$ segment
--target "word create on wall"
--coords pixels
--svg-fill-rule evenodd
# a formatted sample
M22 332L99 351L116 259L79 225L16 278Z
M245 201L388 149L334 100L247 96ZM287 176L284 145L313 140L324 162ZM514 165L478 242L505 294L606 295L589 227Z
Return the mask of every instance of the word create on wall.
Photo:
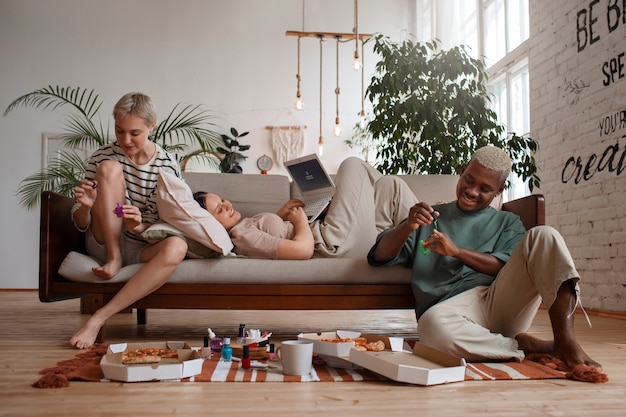
M585 162L581 156L575 157L573 156L568 159L561 173L561 179L562 183L566 183L573 179L577 185L582 180L589 181L596 172L600 172L606 170L609 172L615 172L617 176L621 175L626 168L626 144L621 150L619 141L615 141L617 143L607 146L600 156L594 153ZM604 136L626 128L626 109L602 118L599 120L600 136ZM622 135L622 139L626 139L626 135Z
M579 53L600 41L603 37L611 34L623 25L626 25L626 0L591 0L587 7L579 10L576 15L576 34ZM566 162L561 173L561 183L567 183L573 179L576 185L583 180L588 181L598 172L604 171L615 172L618 176L622 174L626 168L626 145L620 146L619 137L615 143L607 146L600 154L592 153L586 160L580 156L571 156ZM626 52L622 52L607 58L601 66L602 82L604 87L614 86L617 82L626 78ZM626 110L621 110L600 118L598 123L600 132L600 138L613 134L626 128ZM626 137L623 133L621 137L623 143Z

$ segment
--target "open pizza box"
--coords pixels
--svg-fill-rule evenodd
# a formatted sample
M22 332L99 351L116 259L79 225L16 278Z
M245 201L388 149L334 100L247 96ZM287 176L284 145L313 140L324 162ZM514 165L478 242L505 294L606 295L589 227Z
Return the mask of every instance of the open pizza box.
M134 382L158 380L174 380L193 376L201 373L203 360L197 351L192 349L187 343L178 341L170 341L166 342L126 343L113 344L109 346L107 354L103 356L100 364L105 378L112 380L128 382ZM144 348L173 349L177 350L178 358L163 358L159 363L145 364L122 364L122 352L127 349L146 349Z
M331 342L327 340L352 339L361 336L361 332L342 330L338 330L333 332L307 333L302 333L298 334L298 340L308 340L314 342L313 350L327 365L334 368L353 369L357 369L361 367L352 363L348 360L350 350L354 347L354 341L338 342Z
M299 339L314 340L314 351L332 367L351 368L365 368L396 381L420 385L431 385L463 381L465 376L466 363L464 359L429 347L417 341L412 349L401 337L392 337L381 335L363 334L359 332L338 330L334 332L312 333L302 333L298 335ZM355 350L353 341L339 342L333 342L328 340L344 339L358 337L365 337L368 342L383 341L385 345L385 350L378 352Z
M349 355L349 361L393 380L407 383L427 386L432 385L463 381L465 377L466 364L465 359L437 350L416 341L412 351L406 349L402 339L376 335L363 335L369 342L378 340L382 340L385 344L385 350L379 352L363 351L351 349Z

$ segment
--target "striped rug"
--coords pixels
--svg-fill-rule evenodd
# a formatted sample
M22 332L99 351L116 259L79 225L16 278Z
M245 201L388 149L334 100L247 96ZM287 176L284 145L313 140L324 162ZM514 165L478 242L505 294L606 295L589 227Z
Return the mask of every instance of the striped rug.
M286 376L282 374L282 369L279 362L269 362L270 367L266 369L254 369L248 370L240 369L240 362L221 362L216 359L204 361L202 371L199 375L183 379L184 382L338 382L383 381L387 379L373 372L363 369L347 369L330 367L320 363L316 363L311 374L306 376ZM106 346L99 346L89 351L81 352L73 359L58 362L55 367L40 370L41 378L32 385L38 388L61 388L69 385L69 381L77 380L99 382L109 381L104 378L99 362L102 355L106 353ZM522 363L512 362L488 363L471 363L467 365L465 377L465 381L488 380L562 379L567 377L564 372L557 371L547 366L525 359Z

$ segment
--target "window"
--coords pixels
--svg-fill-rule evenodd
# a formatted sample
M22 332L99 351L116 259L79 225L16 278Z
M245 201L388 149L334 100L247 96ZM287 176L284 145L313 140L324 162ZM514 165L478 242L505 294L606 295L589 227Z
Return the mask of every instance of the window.
M443 49L447 49L458 44L469 45L472 56L484 58L489 74L488 89L493 94L492 107L498 116L499 122L505 125L507 131L522 135L529 134L529 76L528 72L529 36L529 0L415 0L418 19L416 32L419 40L428 41L435 38L441 40ZM511 178L511 186L505 201L530 194L528 188L518 178ZM426 18L430 18L432 22L419 24Z

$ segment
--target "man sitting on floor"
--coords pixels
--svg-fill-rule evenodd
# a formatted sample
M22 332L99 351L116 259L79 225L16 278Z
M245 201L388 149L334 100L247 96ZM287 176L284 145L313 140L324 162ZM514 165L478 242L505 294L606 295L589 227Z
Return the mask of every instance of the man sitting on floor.
M591 365L599 369L600 365L588 356L576 340L573 329L574 312L579 301L579 275L562 236L553 227L539 226L526 231L517 215L489 207L493 199L503 191L511 168L511 161L506 153L497 147L487 146L477 150L468 164L463 167L456 189L457 201L446 204L431 206L422 202L412 206L407 221L381 233L368 255L369 264L376 266L403 265L412 269L412 286L416 301L416 313L420 341L435 348L463 357L469 361L500 360L522 360L528 353L547 353L562 360L570 369L579 364ZM542 300L548 310L554 337L553 341L541 340L527 333Z

